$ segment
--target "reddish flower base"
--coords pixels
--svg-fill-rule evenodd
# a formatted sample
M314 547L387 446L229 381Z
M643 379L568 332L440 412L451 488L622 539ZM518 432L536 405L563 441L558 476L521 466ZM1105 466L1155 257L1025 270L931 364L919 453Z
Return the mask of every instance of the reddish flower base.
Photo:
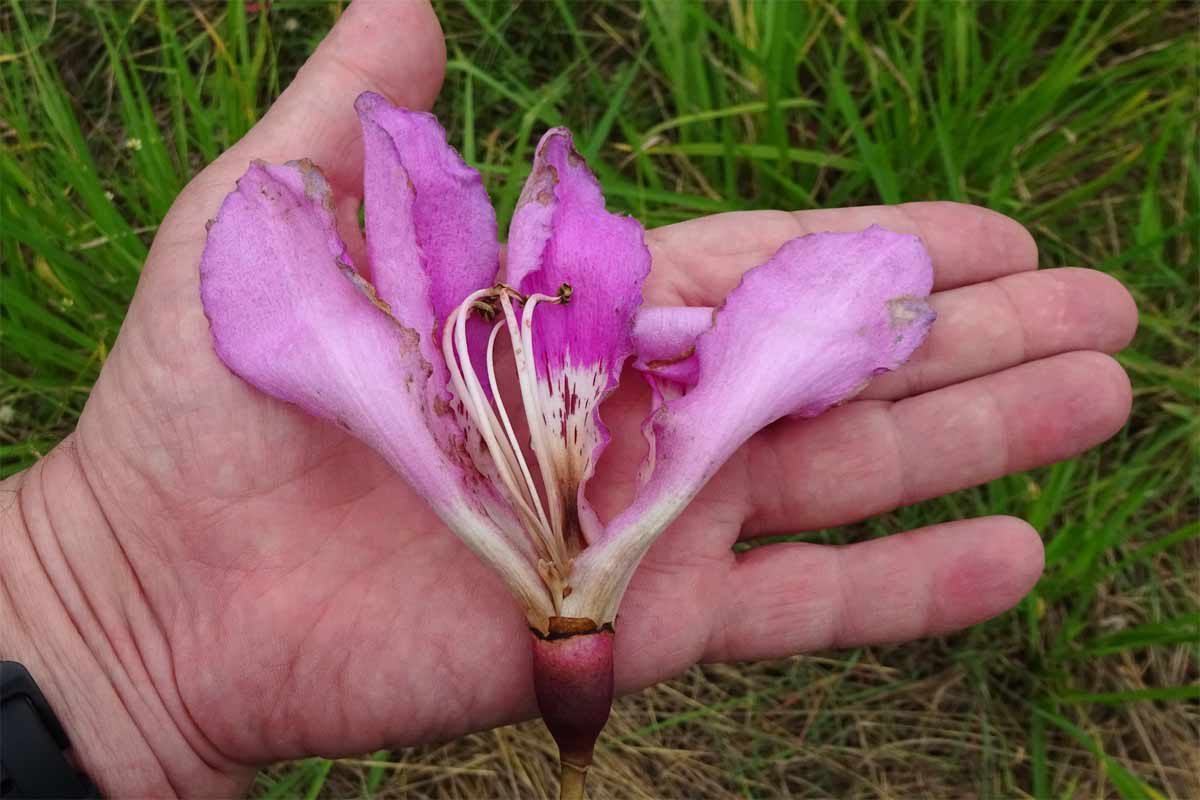
M609 716L613 694L613 650L614 632L610 624L597 628L591 620L559 617L552 617L548 637L533 633L534 681L538 705L546 725L558 744L563 771L562 798L582 798L584 776L592 761L594 745Z

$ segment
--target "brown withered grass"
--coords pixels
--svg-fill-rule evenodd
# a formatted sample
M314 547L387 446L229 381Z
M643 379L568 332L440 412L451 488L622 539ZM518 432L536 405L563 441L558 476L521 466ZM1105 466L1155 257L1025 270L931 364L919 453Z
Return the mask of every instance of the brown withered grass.
M865 651L855 659L842 655L799 657L778 662L696 667L678 679L617 701L588 782L592 797L637 800L744 797L763 798L833 797L865 800L927 798L1029 798L1028 712L1022 697L980 697L972 672L981 666L959 656L954 638ZM557 797L557 766L554 743L536 719L436 746L397 751L376 761L349 759L336 762L319 793L324 798L531 798L553 800ZM1090 733L1127 768L1152 780L1164 797L1181 800L1200 797L1200 706L1144 703L1119 715L1093 715ZM1188 648L1162 648L1145 664L1130 659L1110 667L1115 674L1094 674L1096 686L1178 685L1197 678ZM1116 797L1092 750L1061 740L1050 747L1056 785L1071 787L1070 797ZM371 769L384 770L387 778L372 796L366 790ZM1120 601L1098 611L1122 614Z

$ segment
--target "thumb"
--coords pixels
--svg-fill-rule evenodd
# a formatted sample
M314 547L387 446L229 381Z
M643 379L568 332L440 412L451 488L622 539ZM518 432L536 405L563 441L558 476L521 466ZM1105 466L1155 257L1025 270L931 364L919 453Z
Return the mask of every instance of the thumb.
M275 163L308 157L322 169L347 208L353 211L362 188L362 149L359 123L353 104L360 92L372 90L410 108L429 109L441 86L445 65L445 42L437 19L427 0L358 0L352 3L265 116L243 138L189 183L160 227L130 313L135 318L146 309L173 308L172 304L186 301L188 309L197 313L195 286L199 278L196 267L205 238L204 221L215 216L222 201L255 158ZM348 225L345 232L351 247L356 226ZM201 316L195 321L197 332L207 328Z
M403 106L428 110L436 97L444 76L446 53L442 30L432 9L426 0L355 0L264 117L245 137L213 164L203 182L214 187L222 197L253 158L276 162L308 157L322 169L339 194L361 194L362 177L361 133L353 102L362 91L375 91Z

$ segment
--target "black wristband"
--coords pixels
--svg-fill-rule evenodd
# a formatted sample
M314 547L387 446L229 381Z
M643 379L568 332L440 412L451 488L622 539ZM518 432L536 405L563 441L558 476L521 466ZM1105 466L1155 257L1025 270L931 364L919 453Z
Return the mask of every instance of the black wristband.
M26 668L17 662L1 661L0 666L0 797L4 800L30 799L83 800L100 797L97 787L69 761L64 752L70 747L70 742L61 724Z

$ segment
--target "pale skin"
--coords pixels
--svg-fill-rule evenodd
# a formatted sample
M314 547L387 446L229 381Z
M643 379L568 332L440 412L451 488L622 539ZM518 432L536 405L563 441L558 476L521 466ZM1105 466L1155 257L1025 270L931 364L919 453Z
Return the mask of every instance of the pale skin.
M0 653L29 665L75 741L77 755L108 796L227 795L243 789L256 764L299 755L349 753L449 738L534 714L526 622L502 586L373 452L335 428L255 391L227 371L214 355L196 287L205 224L252 157L275 162L308 156L325 169L351 220L363 169L353 99L371 89L409 107L427 108L441 85L445 50L437 20L424 5L355 3L260 125L187 187L158 232L129 314L75 433L48 458L5 484L0 549ZM834 647L900 641L959 629L995 616L1024 597L1042 572L1042 540L1026 523L1008 516L962 520L839 549L803 544L773 545L736 557L730 548L738 539L835 525L1077 454L1114 434L1131 407L1128 379L1109 354L1129 343L1137 315L1127 291L1103 274L1077 269L1038 270L1036 246L1024 228L993 211L946 203L917 203L899 207L722 215L649 232L654 267L646 292L649 304L716 305L744 271L766 260L783 241L809 231L859 229L873 223L922 236L935 262L938 323L908 366L875 381L861 398L812 421L784 421L759 434L725 467L644 560L617 619L618 690L631 691L678 674L695 662L764 659ZM642 445L637 431L649 394L629 373L604 412L615 433L592 493L602 515L628 502Z

